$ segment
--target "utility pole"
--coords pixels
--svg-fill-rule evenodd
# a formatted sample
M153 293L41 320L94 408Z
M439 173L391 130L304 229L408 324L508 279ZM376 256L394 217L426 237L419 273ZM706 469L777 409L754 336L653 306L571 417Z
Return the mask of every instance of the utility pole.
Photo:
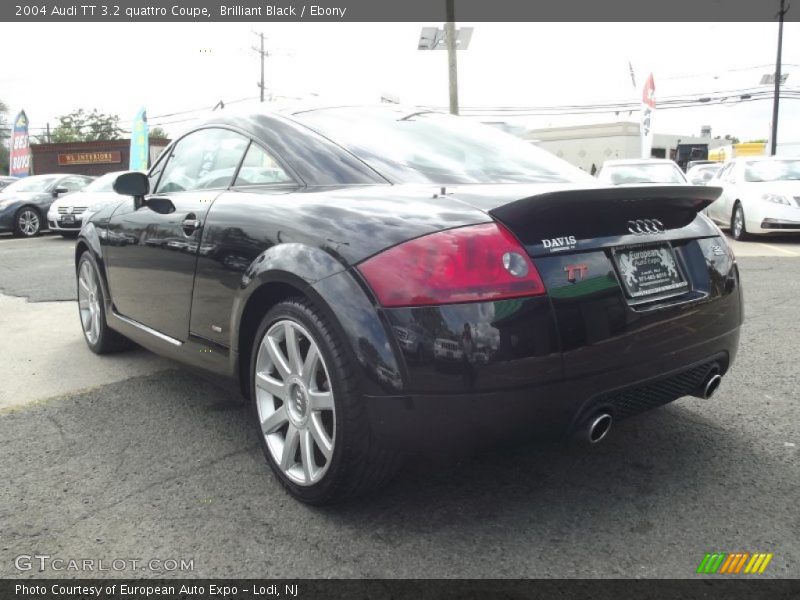
M46 124L46 138L48 143L51 143L51 140L50 125L48 121Z
M455 25L455 21L454 0L446 0L446 10L445 37L447 46L449 81L449 95L450 113L454 115L459 115L458 94L457 69L457 37Z
M777 138L780 90L781 78L782 56L782 38L784 17L789 8L785 6L785 0L780 0L780 9L778 14L779 22L779 30L774 89L771 142L770 155L775 156L777 148Z
M264 36L263 32L253 32L260 37L260 48L252 47L252 49L260 55L260 79L257 85L260 89L260 102L264 103L265 95L265 82L264 78L265 66L265 58L269 56L269 53L264 48Z

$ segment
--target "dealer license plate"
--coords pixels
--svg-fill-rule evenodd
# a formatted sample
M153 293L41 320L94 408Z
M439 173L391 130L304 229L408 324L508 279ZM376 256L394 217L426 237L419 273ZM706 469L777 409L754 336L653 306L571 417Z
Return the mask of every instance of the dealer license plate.
M66 215L62 217L62 222L66 224L71 224L75 222L75 218L74 215Z
M684 289L688 287L677 261L673 248L669 243L655 245L622 247L614 250L613 255L626 291L630 297L636 298Z

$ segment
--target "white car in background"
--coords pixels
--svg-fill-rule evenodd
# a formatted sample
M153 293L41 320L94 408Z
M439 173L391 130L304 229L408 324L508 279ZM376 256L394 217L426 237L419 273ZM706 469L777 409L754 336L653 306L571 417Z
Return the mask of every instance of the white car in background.
M47 214L48 227L50 231L58 233L65 237L77 237L82 225L83 219L103 206L113 202L118 202L126 198L113 192L113 184L117 177L126 171L119 171L102 175L81 190L57 199L51 204Z
M622 159L606 160L597 174L597 180L614 185L651 183L664 184L688 184L687 180L681 168L673 160L653 158L649 159Z
M719 198L705 209L706 214L719 225L730 228L732 236L738 240L745 239L750 235L800 233L800 157L747 157L732 159L707 185L722 187L723 191Z
M693 166L687 170L686 177L692 185L707 185L717 172L719 172L724 165L721 163L704 163Z

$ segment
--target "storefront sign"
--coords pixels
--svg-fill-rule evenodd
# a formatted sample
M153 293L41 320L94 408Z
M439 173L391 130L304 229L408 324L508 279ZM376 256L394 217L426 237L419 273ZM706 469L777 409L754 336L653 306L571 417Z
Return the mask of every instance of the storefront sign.
M58 154L58 162L59 166L81 165L94 164L108 164L121 162L121 155L120 151L109 151L107 152L86 152Z

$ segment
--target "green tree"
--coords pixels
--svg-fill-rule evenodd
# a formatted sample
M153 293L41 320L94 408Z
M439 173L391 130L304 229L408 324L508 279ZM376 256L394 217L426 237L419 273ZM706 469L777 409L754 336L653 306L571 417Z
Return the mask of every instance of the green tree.
M50 134L52 143L69 142L76 142L121 139L123 132L119 125L119 116L101 113L94 108L90 114L81 109L58 118L59 122Z
M162 128L157 126L149 130L149 139L168 139L169 137L168 133Z
M732 144L736 144L740 143L740 139L738 137L730 135L731 134L727 134L723 137L717 136L716 135L714 139L723 139L732 143Z

